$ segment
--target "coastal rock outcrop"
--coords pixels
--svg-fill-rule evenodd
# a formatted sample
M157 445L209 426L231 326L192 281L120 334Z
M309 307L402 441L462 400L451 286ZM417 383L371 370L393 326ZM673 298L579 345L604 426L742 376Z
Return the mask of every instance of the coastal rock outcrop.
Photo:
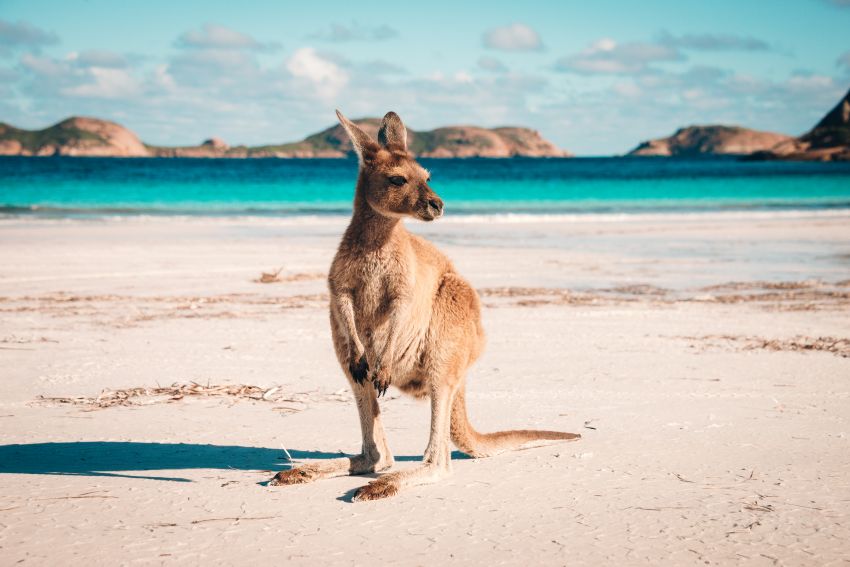
M0 122L0 155L52 156L50 155L85 156L143 157L149 155L148 150L133 132L114 122L86 117L72 117L42 130L23 130Z
M567 157L571 155L543 138L537 131L518 127L505 127L489 129L473 126L451 126L428 130L419 131L408 129L408 147L413 154L419 157L449 158L454 157ZM353 154L353 148L342 126L336 125L295 143L248 149L249 155L261 152L281 157L343 157ZM373 137L377 135L381 120L377 118L366 118L353 121Z
M670 137L651 140L642 143L627 154L631 156L687 156L710 155L744 155L771 148L794 139L790 136L769 132L753 130L736 126L712 125L704 126L692 126L679 129Z
M48 156L53 155L80 156L229 158L341 158L354 154L350 142L341 125L336 125L297 142L250 147L244 146L230 146L219 138L211 138L196 146L168 147L143 144L131 131L113 122L91 118L74 117L42 130L24 130L0 123L0 155ZM451 126L425 131L407 130L411 152L420 157L566 157L571 155L542 137L537 131L519 127L484 128L473 126ZM367 118L354 121L368 133L376 136L381 119Z

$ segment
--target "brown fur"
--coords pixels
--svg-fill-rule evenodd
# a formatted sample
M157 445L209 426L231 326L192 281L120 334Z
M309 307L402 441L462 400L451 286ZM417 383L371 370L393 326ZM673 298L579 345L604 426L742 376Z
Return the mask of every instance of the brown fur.
M430 175L407 152L405 126L393 111L385 116L376 142L337 111L361 161L352 219L343 237L329 273L331 331L337 356L352 386L360 415L363 440L361 455L307 464L277 474L270 484L298 484L326 477L377 472L394 465L381 424L378 399L390 385L418 398L430 397L432 409L430 436L421 467L383 475L356 492L355 500L370 500L392 496L405 486L434 482L451 471L449 438L463 451L474 457L489 456L539 440L577 440L578 434L549 431L521 430L482 434L472 428L466 414L464 381L467 369L480 356L485 340L480 318L480 301L473 287L457 273L449 259L427 241L408 232L401 221L404 216L430 221L442 215L443 204L428 184Z

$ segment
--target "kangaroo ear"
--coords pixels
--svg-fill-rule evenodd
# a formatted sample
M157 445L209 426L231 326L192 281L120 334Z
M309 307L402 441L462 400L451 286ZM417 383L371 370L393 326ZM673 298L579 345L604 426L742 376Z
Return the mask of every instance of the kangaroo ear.
M350 138L351 142L361 164L372 160L379 149L378 145L369 135L348 119L338 110L336 110L336 115Z
M378 142L385 147L392 146L407 151L407 134L406 129L400 117L394 112L390 111L384 117L378 135Z

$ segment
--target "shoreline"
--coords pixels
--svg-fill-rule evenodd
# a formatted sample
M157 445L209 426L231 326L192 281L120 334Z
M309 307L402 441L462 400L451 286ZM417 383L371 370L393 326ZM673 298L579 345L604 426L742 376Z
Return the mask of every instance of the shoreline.
M809 206L794 205L769 207L751 207L743 205L739 208L722 207L718 208L666 210L591 211L585 212L508 212L504 211L482 212L449 212L437 222L445 224L484 223L497 223L506 224L571 222L578 223L613 222L657 222L687 220L757 220L815 218L850 218L850 202L832 205L813 204ZM278 211L258 212L235 211L231 212L210 210L198 212L138 209L113 209L109 208L73 209L36 206L0 206L0 223L48 221L63 221L142 222L159 221L278 224L283 225L337 224L350 219L350 210L308 211L282 212Z

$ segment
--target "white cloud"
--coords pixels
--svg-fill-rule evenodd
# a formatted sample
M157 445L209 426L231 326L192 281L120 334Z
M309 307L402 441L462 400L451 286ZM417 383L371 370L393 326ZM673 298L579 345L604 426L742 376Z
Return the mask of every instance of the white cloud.
M533 28L521 23L516 23L506 26L498 27L488 30L484 35L482 39L484 46L488 48L506 51L530 51L542 49L543 45L539 35Z
M51 58L43 57L27 53L21 57L21 64L27 69L43 76L53 77L62 75L67 72L66 66L61 62Z
M772 49L768 43L760 39L749 36L743 36L732 34L686 34L679 36L674 36L665 31L659 35L659 43L677 48L707 51L766 51Z
M58 59L26 54L21 57L21 65L28 73L30 93L42 97L59 96L102 98L110 98L135 97L141 93L141 81L134 77L129 69L99 64L116 62L109 57L101 58L82 55L72 51L62 59Z
M248 35L220 25L208 23L202 26L201 30L191 30L183 33L176 41L176 46L181 48L202 49L233 49L264 50L280 48L276 42L262 43Z
M469 73L465 71L457 71L453 76L454 80L458 82L465 83L473 83L473 78Z
M600 38L580 52L560 58L555 64L556 70L588 75L630 75L658 71L654 64L666 62L686 61L685 51L777 51L774 47L762 40L754 37L731 34L687 34L675 36L664 30L654 41L636 41L620 43L610 38Z
M151 80L153 85L157 91L166 93L173 92L177 89L177 85L166 64L156 65L151 76Z
M789 78L786 84L790 90L801 92L815 92L826 89L834 88L836 83L832 77L822 75L812 74L801 75L797 74Z
M577 54L561 58L554 64L557 70L582 74L635 74L647 71L652 63L684 60L684 56L675 48L657 43L647 42L629 42L620 44L609 38L601 38Z
M310 83L318 95L326 99L334 97L348 82L349 78L347 72L334 62L320 55L311 47L297 49L286 63L286 68L295 78L304 80Z
M396 38L399 34L397 30L387 25L379 25L374 27L362 25L356 22L353 22L349 25L340 24L336 23L332 24L328 30L317 32L308 37L312 39L334 42L371 41L381 41Z
M90 81L77 86L65 88L61 92L66 95L78 97L109 98L116 99L136 96L140 94L141 84L125 70L111 68L93 67L87 70Z
M86 50L79 53L74 53L74 59L78 65L85 67L122 68L127 67L127 60L123 55L106 50L96 49L92 50Z
M27 49L33 52L38 52L41 47L59 43L59 39L56 34L38 28L26 22L20 21L16 23L0 19L0 55L10 55L14 50Z
M172 59L170 65L171 72L180 80L184 78L193 78L201 82L208 80L215 82L223 77L215 75L217 73L230 72L236 74L243 75L256 67L257 63L252 54L239 51L220 49L205 49L178 54Z

